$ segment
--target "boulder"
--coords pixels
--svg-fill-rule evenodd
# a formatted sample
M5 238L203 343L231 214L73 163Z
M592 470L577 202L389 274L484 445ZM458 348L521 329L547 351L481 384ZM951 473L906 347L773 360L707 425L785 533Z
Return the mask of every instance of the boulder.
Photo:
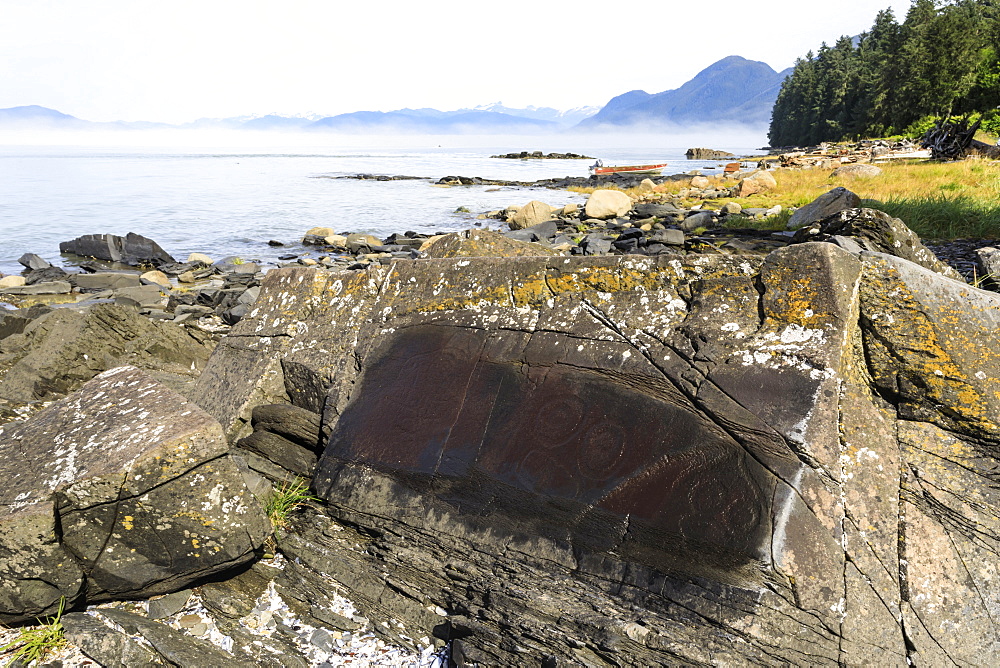
M701 228L711 228L715 226L716 222L715 214L709 211L698 211L687 217L679 224L680 230L689 232Z
M282 268L268 273L254 309L218 347L198 384L198 400L234 434L264 396L282 393L319 411L331 436L317 467L313 489L330 504L328 512L364 539L325 538L322 518L307 540L292 533L283 548L291 559L308 560L350 589L359 608L374 621L400 620L408 629L452 638L455 662L510 666L530 664L984 664L1000 650L990 605L999 592L992 568L1000 551L1000 499L994 488L995 449L1000 440L1000 395L993 381L1000 372L1000 298L881 251L850 253L831 243L802 242L766 255L460 258L401 263L341 274ZM903 248L905 232L886 222Z
M649 242L661 244L669 246L679 246L683 247L686 239L683 231L679 229L664 229L655 232L649 236Z
M72 291L72 286L69 282L63 281L49 281L32 284L24 284L17 286L7 287L0 289L0 294L19 295L54 295L67 294Z
M792 241L796 243L811 241L836 241L840 238L851 238L864 250L884 253L905 259L943 275L964 283L964 279L955 269L940 261L902 221L875 209L854 208L842 210L820 221L805 226L796 231Z
M488 230L471 229L462 232L452 233L429 240L421 249L429 258L545 256L558 254L552 250L538 244L512 239L500 233Z
M508 218L508 224L511 230L518 230L533 226L548 220L552 218L554 209L549 205L540 201L534 200L519 208L513 215Z
M37 255L32 253L24 253L17 261L28 270L39 270L46 269L52 266L49 262Z
M0 339L0 397L15 401L51 400L76 389L102 371L124 364L132 364L146 369L171 386L180 389L195 378L208 359L212 346L208 341L196 338L184 328L152 321L139 315L135 310L111 304L99 304L84 312L63 308L53 310L30 321L20 333Z
M212 258L206 254L196 252L190 253L187 259L187 263L195 263L204 265L209 266L213 264Z
M9 275L0 278L0 289L19 287L26 285L25 277L18 275Z
M631 209L633 203L631 199L626 193L616 190L596 190L589 197L585 206L585 215L589 218L599 219L603 220L627 215Z
M116 272L96 272L90 273L73 274L69 278L70 283L75 287L81 290L115 290L130 287L137 287L141 286L140 274L136 273Z
M334 229L329 227L313 227L306 232L301 242L306 245L323 245L325 242L325 238L332 235L336 235Z
M682 210L671 204L649 203L638 203L634 208L635 214L642 218L647 218L651 217L660 218L672 218L683 213Z
M372 247L382 246L382 240L369 234L354 233L346 236L346 247L353 253L358 253L371 252Z
M699 175L692 177L690 185L692 188L703 189L710 187L711 183L711 180L704 176Z
M837 187L820 196L808 204L796 210L788 220L787 229L791 230L815 223L846 209L853 209L861 207L861 200L855 193L843 187Z
M321 451L325 446L325 442L321 442L321 415L301 407L290 404L271 404L258 406L253 409L251 422L255 431L267 431L281 436L310 450Z
M31 285L38 283L58 281L69 281L72 276L59 267L49 266L44 268L38 269L27 270L25 274L26 284Z
M838 167L831 173L831 177L868 178L879 176L882 172L881 168L875 165L860 163L855 163Z
M124 237L108 234L85 235L70 241L60 243L60 253L65 253L136 266L152 265L156 266L177 261L163 250L155 241L134 233L129 233Z
M83 653L107 668L129 668L133 666L169 666L166 660L146 644L125 633L112 628L95 616L80 612L65 613L61 618L66 640L73 645L80 648Z
M1000 249L990 246L976 249L976 271L978 280L984 281L993 286L1000 284Z
M740 180L737 189L736 197L744 197L765 192L777 187L777 183L773 175L769 172L765 170L759 170Z
M143 284L160 286L169 290L172 286L170 279L161 271L154 270L143 273L140 277L140 282Z
M89 602L163 594L250 561L271 529L256 499L248 492L237 469L228 456L228 445L219 424L202 410L133 367L119 367L99 375L73 395L42 410L26 422L9 423L0 429L0 544L0 623L18 622L54 613L62 596L70 606L81 597Z
M741 213L743 209L741 205L737 202L728 202L723 205L720 211L724 215L732 215Z
M114 293L116 304L133 307L141 310L155 308L165 308L169 300L169 296L164 293L161 286L154 284L145 284L138 287L126 287L116 289Z

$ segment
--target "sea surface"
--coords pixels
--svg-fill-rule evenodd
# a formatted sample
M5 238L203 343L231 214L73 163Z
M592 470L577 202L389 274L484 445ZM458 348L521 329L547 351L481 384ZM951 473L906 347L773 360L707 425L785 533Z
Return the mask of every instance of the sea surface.
M589 160L506 160L489 156L517 151L572 152L601 158L605 164L670 163L664 173L679 173L699 169L710 175L720 161L686 161L684 153L689 146L706 146L743 155L759 154L760 137L747 137L744 145L692 144L692 137L632 135L536 136L294 136L158 137L148 144L116 137L58 138L62 143L0 143L0 273L19 273L22 268L16 261L26 251L38 254L54 264L69 266L74 261L59 255L59 243L85 234L134 232L152 238L181 262L193 251L219 259L230 256L276 264L279 255L316 250L299 244L304 232L315 226L332 227L337 233L366 232L381 237L410 230L423 233L499 226L498 220L477 220L477 214L538 199L555 206L584 201L584 196L556 190L488 186L440 187L433 182L448 175L522 181L588 174ZM419 181L367 181L339 178L359 174L423 176ZM285 247L269 247L268 240L282 241Z

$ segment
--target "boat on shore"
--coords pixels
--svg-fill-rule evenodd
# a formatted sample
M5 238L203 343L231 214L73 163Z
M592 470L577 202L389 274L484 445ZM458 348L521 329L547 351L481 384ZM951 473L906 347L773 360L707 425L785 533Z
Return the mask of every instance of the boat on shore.
M604 166L602 161L598 160L594 165L590 166L590 172L594 175L629 174L642 174L651 175L660 174L663 168L667 166L667 163L640 165Z

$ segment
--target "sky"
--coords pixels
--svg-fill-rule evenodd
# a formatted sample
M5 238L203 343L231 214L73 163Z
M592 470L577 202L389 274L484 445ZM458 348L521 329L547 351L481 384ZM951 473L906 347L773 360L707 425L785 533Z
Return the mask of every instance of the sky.
M0 0L0 108L36 104L92 121L152 121L182 124L196 119L268 114L327 116L354 111L428 107L451 111L500 101L508 107L545 106L564 110L582 106L602 106L612 97L637 88L655 93L678 87L706 67L729 54L762 61L779 71L822 43L869 29L878 11L891 7L901 21L910 0L843 0L834 6L813 0L772 0L767 3L721 0L710 3L664 0L603 3L506 0L501 2L365 0L167 0Z

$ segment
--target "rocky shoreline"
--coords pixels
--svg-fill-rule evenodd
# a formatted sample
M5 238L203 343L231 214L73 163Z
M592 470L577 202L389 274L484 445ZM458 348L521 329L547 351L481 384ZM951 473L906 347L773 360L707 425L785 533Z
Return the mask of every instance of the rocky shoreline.
M857 196L839 187L796 212L785 230L767 232L732 226L769 210L683 208L661 179L628 179L639 195L598 188L583 206L532 203L482 214L499 227L439 235L398 233L382 238L313 227L301 239L317 256L289 252L279 267L193 255L179 263L145 236L90 235L66 242L60 250L94 258L73 273L26 254L22 275L0 279L0 299L17 308L0 311L0 466L9 484L0 497L0 621L13 625L53 613L60 599L74 608L62 618L76 652L61 665L337 665L642 665L732 662L817 664L979 661L994 654L990 623L970 592L993 592L989 575L974 570L931 585L930 573L995 557L997 502L989 482L1000 417L991 350L997 297L962 280L991 273L986 241L925 245L900 221L861 206ZM717 180L687 176L686 194L706 200L772 188L766 169ZM299 478L312 481L313 500L275 534L260 504ZM447 176L440 185L472 185L477 180Z

